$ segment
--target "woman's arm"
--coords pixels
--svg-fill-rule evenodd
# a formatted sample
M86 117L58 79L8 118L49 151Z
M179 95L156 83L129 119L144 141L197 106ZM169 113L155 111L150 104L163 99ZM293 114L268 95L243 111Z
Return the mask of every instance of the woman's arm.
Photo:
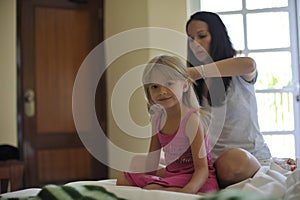
M256 75L256 64L254 60L252 58L248 57L237 57L233 58L230 58L222 60L216 62L203 65L203 68L201 70L201 66L199 66L188 68L188 71L192 78L192 79L196 80L207 77L217 77L236 76L240 76L245 80L249 82L253 80Z
M194 166L194 172L192 177L190 181L186 184L184 188L182 188L181 192L190 193L198 193L199 189L204 185L207 180L208 176L208 167L206 151L206 147L204 139L204 128L200 127L199 126L200 122L199 121L199 115L195 115L193 114L188 121L188 122L185 129L188 137L189 137L191 144L191 148Z

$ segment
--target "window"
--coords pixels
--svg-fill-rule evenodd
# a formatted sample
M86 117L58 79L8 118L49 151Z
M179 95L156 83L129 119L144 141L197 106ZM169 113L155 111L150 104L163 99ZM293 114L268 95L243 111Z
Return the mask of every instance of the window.
M300 69L299 62L299 28L300 22L296 20L300 17L299 13L300 7L296 0L193 0L189 0L189 15L199 10L215 12L219 14L226 26L232 42L236 50L242 50L244 55L252 57L256 60L259 76L255 86L258 105L258 112L260 127L265 139L269 146L273 157L300 157L300 118L299 73Z

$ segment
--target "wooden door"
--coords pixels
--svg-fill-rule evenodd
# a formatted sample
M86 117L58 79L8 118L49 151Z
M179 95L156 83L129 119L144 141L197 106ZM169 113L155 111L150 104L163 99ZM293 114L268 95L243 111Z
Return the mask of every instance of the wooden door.
M107 167L92 157L83 145L78 136L76 131L72 114L72 91L76 74L81 64L90 51L103 40L103 0L18 0L18 68L19 92L18 96L19 132L19 145L25 165L25 187L41 186L49 183L62 184L77 180L96 180L107 178ZM106 116L102 114L106 112L105 78L102 77L96 94L97 102L97 112L102 113L99 119L102 128L106 131Z

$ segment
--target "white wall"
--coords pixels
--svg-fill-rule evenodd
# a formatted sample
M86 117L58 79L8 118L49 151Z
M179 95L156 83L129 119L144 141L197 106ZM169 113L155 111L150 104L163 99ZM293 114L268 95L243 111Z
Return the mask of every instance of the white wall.
M1 29L0 34L0 87L0 99L0 144L10 144L17 147L17 91L16 78L17 74L16 69L16 9L16 0L0 0L0 25Z
M105 21L104 34L106 39L114 38L118 34L135 28L146 27L159 27L166 28L185 33L185 25L187 18L186 5L186 1L182 0L128 0L124 1L118 0L110 0L105 2L105 15L104 19ZM111 111L111 96L115 89L116 84L123 75L127 75L129 70L134 69L138 66L146 63L155 53L159 53L159 51L148 49L141 50L136 50L121 56L109 66L107 75L108 87L108 134L111 141L119 147L126 151L137 152L147 152L148 149L149 139L144 139L132 137L125 132L116 123ZM123 104L129 108L130 117L137 126L145 126L149 124L149 119L146 108L146 102L144 96L143 89L140 87L135 91L131 97L128 106L124 100L124 99L119 98L119 104ZM119 172L111 168L110 173L110 177L115 178ZM138 37L132 40L133 43L138 41ZM110 154L110 160L116 155ZM138 78L142 77L141 73Z

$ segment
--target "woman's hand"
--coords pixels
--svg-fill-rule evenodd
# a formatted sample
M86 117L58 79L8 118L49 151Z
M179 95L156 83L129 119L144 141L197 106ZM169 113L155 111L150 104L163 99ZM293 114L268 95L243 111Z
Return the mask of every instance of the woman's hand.
M193 80L198 80L203 78L202 75L204 71L205 77L221 77L236 76L240 76L244 78L245 80L249 82L253 80L253 79L256 75L256 64L254 60L252 58L248 57L237 57L233 58L230 58L203 65L203 67L199 66L192 67L188 67L188 72Z

